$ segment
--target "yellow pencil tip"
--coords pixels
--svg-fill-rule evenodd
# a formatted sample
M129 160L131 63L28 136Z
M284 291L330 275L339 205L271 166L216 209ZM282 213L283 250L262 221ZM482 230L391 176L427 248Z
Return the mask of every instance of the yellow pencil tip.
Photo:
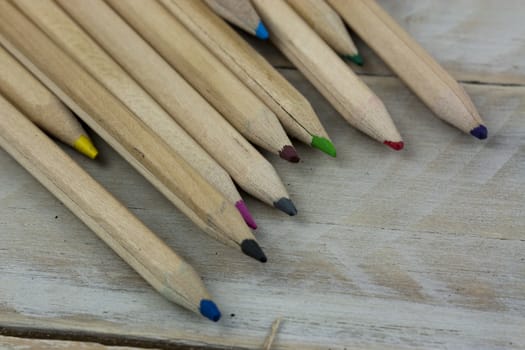
M75 142L73 146L76 150L88 157L92 159L96 158L98 154L98 151L93 144L89 137L82 135Z

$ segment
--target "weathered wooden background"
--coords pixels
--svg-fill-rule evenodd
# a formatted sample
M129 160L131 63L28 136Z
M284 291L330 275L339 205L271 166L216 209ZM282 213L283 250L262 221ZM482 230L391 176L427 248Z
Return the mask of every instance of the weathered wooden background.
M352 129L296 70L268 44L257 46L311 101L339 150L335 160L297 143L303 161L296 166L269 155L299 209L299 216L290 218L246 196L247 202L260 226L256 233L270 260L266 265L254 262L202 234L98 137L94 138L103 155L96 163L65 150L172 247L196 267L225 315L216 325L165 301L11 158L0 150L0 334L22 337L50 337L60 339L81 339L112 344L144 347L209 346L216 348L260 348L274 318L284 317L274 349L432 348L471 349L525 348L525 23L525 1L483 0L437 1L381 0L382 5L467 88L489 128L489 139L483 142L463 134L434 117L361 42L360 47L367 62L361 72L365 81L384 101L406 141L406 150L394 152ZM18 349L26 343L0 336L0 348Z

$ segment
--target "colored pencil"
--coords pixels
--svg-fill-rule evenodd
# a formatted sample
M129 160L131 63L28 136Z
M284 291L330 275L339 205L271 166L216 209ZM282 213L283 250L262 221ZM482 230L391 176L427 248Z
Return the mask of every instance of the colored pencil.
M103 1L97 0L86 2L82 0L58 0L62 7L155 99L169 113L176 119L180 124L230 175L245 191L291 215L295 215L296 211L285 188L272 165L258 153L252 145L247 141L212 107L167 63ZM194 109L193 118L188 118L172 111L177 100L182 101L190 108ZM137 2L121 2L127 6Z
M257 227L245 204L227 172L208 155L153 99L107 54L52 0L41 0L37 2L30 0L16 1L16 5L53 40L116 97L120 100L170 147L175 150L232 203L236 206L248 225L253 228ZM181 110L180 114L191 117L192 110Z
M54 43L14 6L6 0L0 0L0 43L9 51L95 131L100 135L132 165L194 222L206 232L224 243L242 250L246 254L265 263L266 258L237 210L216 190L207 182L176 152L172 150L163 142L114 96L102 86Z
M321 150L329 155L336 156L336 151L319 119L307 99L302 95L275 69L239 35L200 0L161 0L162 4L167 8L217 57L264 102L272 109L290 135L305 143Z
M297 67L349 123L366 134L396 150L402 149L404 144L390 116L380 99L366 86L322 39L302 20L284 0L254 0L253 3L265 22L271 34L271 40Z
M98 152L88 135L75 117L68 108L61 103L59 99L48 90L29 72L0 45L0 93L2 94L25 113L33 122L44 130L49 134L74 148L79 152L92 159L96 158Z
M344 58L349 60L359 65L363 65L363 58L359 54L357 49L340 16L323 0L287 0L288 4L318 33L320 37L340 55Z
M486 139L489 132L470 98L463 88L403 29L373 0L354 0L350 1L328 0L332 6L352 28L385 62L424 103L440 118L466 133L470 134L479 139Z
M231 23L251 34L256 36L261 39L265 40L268 39L269 35L267 30L257 13L249 1L229 0L205 0L208 5L219 15Z
M0 146L5 150L84 223L155 289L167 299L214 321L218 321L221 315L195 270L167 246L125 207L90 176L34 125L19 111L0 95Z
M156 1L143 0L125 1L107 1L110 5L126 19L165 59L188 82L213 106L247 139L256 145L273 153L288 161L296 163L299 159L297 153L275 114L217 58L204 46L168 11Z

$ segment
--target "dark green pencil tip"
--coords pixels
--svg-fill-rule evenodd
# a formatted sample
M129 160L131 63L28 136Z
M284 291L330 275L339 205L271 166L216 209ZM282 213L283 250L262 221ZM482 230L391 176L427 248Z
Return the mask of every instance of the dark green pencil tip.
M336 150L334 146L331 141L323 137L321 137L313 135L312 137L311 146L320 150L329 155L333 157L336 157Z
M364 62L363 58L362 57L360 54L355 54L357 55L345 55L343 56L345 59L350 61L360 66L363 66Z

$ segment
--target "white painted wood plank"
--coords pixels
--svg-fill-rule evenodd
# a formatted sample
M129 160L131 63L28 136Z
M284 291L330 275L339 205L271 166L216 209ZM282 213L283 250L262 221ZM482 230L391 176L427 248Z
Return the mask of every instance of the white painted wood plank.
M370 77L364 79L385 102L407 143L404 152L392 152L351 128L298 72L288 69L284 73L312 102L338 149L338 159L331 159L305 146L297 145L304 161L294 166L266 153L281 175L300 211L296 218L289 218L248 197L247 202L261 227L256 234L270 261L264 266L206 237L109 148L95 137L103 157L95 163L67 151L202 274L205 283L222 309L225 318L214 325L168 303L155 292L21 168L2 151L0 155L0 297L0 326L47 329L51 332L78 331L132 337L149 341L196 345L233 346L256 349L261 346L275 317L284 317L274 345L275 349L432 348L474 349L525 348L525 226L523 197L525 161L525 88L465 85L488 125L490 136L486 142L477 141L436 119L396 78Z

